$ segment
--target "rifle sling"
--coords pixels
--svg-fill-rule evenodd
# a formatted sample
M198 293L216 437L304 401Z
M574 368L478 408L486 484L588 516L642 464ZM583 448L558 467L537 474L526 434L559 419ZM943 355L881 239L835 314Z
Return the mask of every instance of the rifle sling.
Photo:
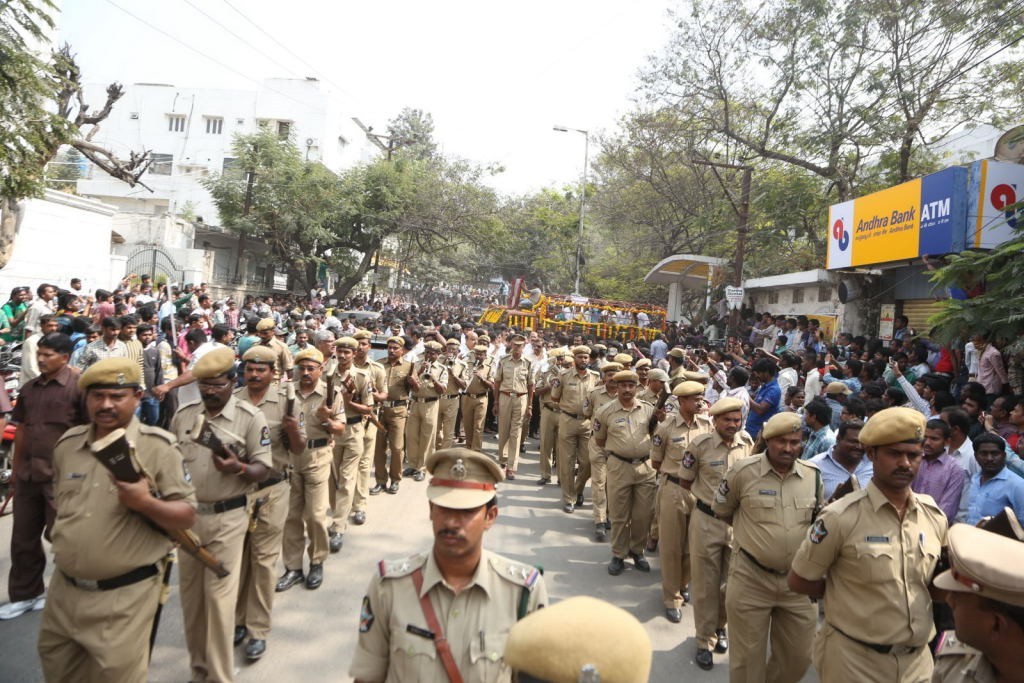
M423 579L421 567L415 571L412 576L415 589L425 618L429 629L435 634L434 644L443 666L451 683L463 683L463 679L457 667L448 642L432 605L428 594L422 594Z

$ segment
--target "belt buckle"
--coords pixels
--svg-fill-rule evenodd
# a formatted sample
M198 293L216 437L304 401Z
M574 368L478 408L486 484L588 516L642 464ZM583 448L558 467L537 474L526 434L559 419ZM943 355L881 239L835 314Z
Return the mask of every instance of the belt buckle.
M891 650L891 654L898 656L911 654L918 649L915 647L903 645L894 645Z
M206 503L198 502L197 505L196 510L198 514L215 514L215 503Z
M99 591L100 589L98 584L99 582L94 580L74 579L71 582L78 588L89 591Z

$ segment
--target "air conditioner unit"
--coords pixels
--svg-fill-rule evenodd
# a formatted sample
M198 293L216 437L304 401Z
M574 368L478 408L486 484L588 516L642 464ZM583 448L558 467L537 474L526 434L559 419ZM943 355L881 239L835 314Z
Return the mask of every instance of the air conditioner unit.
M838 297L840 302L844 304L857 299L863 295L861 283L853 280L842 280L838 286Z
M129 115L130 120L138 120L139 118L139 113L137 112L131 112Z
M305 141L306 146L311 148L313 147L317 147L319 143L318 139L312 137L308 137Z
M245 121L245 119L243 118L237 118L236 121L236 125L244 125Z

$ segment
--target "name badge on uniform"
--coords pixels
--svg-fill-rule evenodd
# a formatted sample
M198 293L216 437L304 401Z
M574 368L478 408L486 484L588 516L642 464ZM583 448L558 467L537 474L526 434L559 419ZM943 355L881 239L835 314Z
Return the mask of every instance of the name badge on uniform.
M619 417L621 418L616 418L614 421L615 424L624 424L628 422L627 418L623 417Z
M890 543L890 538L887 536L865 536L865 542L870 543Z
M725 460L716 460L718 461L713 461L708 464L713 467L717 466L721 466L725 464Z
M683 441L684 441L685 437L683 436L676 436L678 437L674 437L671 439L672 443L679 443Z
M778 495L776 494L778 493L774 490L760 490L758 491L759 495L774 496Z

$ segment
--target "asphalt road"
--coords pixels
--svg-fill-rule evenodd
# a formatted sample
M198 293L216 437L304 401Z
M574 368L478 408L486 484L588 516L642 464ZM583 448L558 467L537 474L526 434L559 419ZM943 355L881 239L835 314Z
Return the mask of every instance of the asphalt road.
M663 617L658 557L650 557L652 572L636 572L628 561L626 573L614 578L607 573L610 546L592 541L593 526L589 497L584 508L569 516L561 511L557 486L537 486L537 442L530 440L517 480L500 486L498 523L485 536L485 547L520 561L544 567L550 597L553 602L576 595L590 595L614 603L635 615L647 629L654 649L651 681L691 680L718 683L728 680L728 656L717 656L712 672L701 671L693 661L694 649L692 609L685 607L683 623L673 625ZM399 494L371 497L366 525L349 528L342 551L326 561L324 586L313 592L300 585L277 595L267 653L258 663L248 664L238 651L236 680L244 682L271 681L349 681L347 671L354 651L361 600L378 560L404 557L429 548L432 542L424 484L405 480ZM35 648L41 612L32 612L12 621L0 621L0 681L24 683L43 681ZM171 598L165 606L150 670L150 680L159 683L188 681L189 670L175 577ZM0 601L6 602L11 516L0 518ZM492 454L496 447L490 434L484 450ZM812 670L803 680L816 681Z

